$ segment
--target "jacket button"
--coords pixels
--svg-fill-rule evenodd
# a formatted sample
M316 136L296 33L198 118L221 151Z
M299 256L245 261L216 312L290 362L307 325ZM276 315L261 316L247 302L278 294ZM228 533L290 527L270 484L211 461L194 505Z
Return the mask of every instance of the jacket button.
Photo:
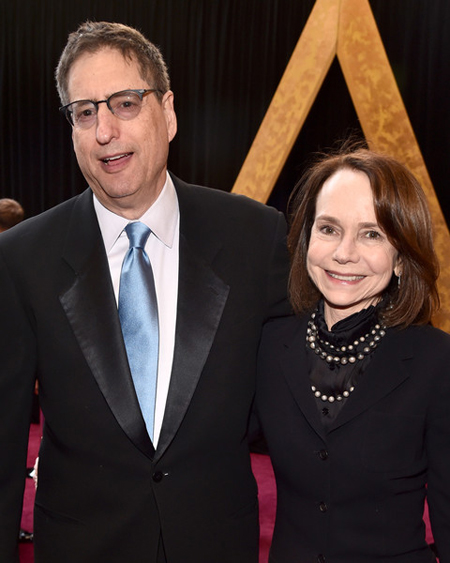
M324 502L320 502L319 506L319 510L323 513L327 512L328 508L326 503Z
M157 483L158 483L163 480L164 474L160 471L156 471L152 476L153 481Z
M328 454L327 450L323 450L325 449L321 450L320 450L318 455L321 460L327 460L328 456Z
M319 554L317 558L317 563L325 563L326 560L324 555L320 554Z

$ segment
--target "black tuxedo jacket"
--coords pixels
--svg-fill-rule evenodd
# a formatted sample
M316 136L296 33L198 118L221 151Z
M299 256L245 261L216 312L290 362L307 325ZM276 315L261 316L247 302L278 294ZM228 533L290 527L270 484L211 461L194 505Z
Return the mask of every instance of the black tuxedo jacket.
M268 322L264 330L259 356L256 404L274 467L277 482L278 500L276 523L270 558L275 563L308 563L319 561L330 563L429 563L435 560L425 541L425 528L422 520L427 483L431 521L441 563L450 563L450 336L429 326L413 327L401 331L389 329L358 384L329 430L325 431L308 376L305 339L308 317L292 318Z
M91 190L0 235L0 347L2 362L0 381L0 452L0 562L17 562L16 538L19 524L32 389L38 373L40 401L45 418L35 510L35 563L153 563L162 537L168 563L232 563L257 561L258 530L256 485L251 472L246 433L249 410L253 398L256 356L262 324L269 316L286 310L287 254L285 248L285 221L280 213L246 198L186 184L174 178L180 209L179 292L173 370L162 429L156 452L146 432L128 366L103 242L94 211Z

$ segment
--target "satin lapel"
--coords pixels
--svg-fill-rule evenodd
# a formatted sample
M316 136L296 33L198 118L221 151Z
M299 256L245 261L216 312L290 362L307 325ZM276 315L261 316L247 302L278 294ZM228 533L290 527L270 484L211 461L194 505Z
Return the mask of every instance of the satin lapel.
M145 454L152 458L155 451L146 431L130 373L113 291L108 264L101 235L92 202L92 195L89 189L79 197L74 208L68 230L63 258L74 271L73 284L60 294L60 300L81 349L102 393L119 424L136 446Z
M409 376L405 360L413 357L413 351L411 346L403 337L404 333L390 329L384 341L374 355L367 369L359 379L357 387L347 400L335 422L330 428L330 432L341 426L359 415L377 403L404 382Z
M172 176L177 193L180 211L179 285L174 357L169 389L161 432L158 442L155 460L163 455L175 436L185 416L213 343L229 293L230 288L214 271L211 265L221 252L222 243L207 236L201 227L206 211L202 198L193 187Z
M208 264L190 246L183 235L180 239L178 303L174 358L170 384L163 423L156 453L156 459L160 458L173 439L187 411L215 337L216 333L229 292L229 286L217 276Z
M309 378L307 371L308 362L307 361L305 339L307 319L298 324L298 329L291 339L284 343L285 350L285 354L281 356L280 361L283 372L288 385L295 400L307 421L317 434L323 439L325 438L325 432L311 388Z

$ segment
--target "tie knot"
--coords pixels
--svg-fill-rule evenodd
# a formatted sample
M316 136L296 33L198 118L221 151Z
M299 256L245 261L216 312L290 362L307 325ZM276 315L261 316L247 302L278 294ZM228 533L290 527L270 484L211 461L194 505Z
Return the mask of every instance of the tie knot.
M144 249L146 243L151 231L146 225L141 222L133 222L128 224L125 228L125 230L130 242L130 248L135 247Z

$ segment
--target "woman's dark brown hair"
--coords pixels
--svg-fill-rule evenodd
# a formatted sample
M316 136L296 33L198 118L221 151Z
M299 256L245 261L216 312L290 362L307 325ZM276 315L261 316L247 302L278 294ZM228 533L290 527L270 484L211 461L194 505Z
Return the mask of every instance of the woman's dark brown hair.
M359 148L355 150L345 150L323 157L306 172L295 188L290 200L291 229L287 240L291 258L291 269L289 283L290 298L294 309L297 313L312 310L320 297L319 292L310 279L307 271L306 260L311 232L315 217L317 197L325 181L339 170L346 169L362 172L369 178L374 200L375 214L379 225L399 254L401 266L401 284L394 275L385 293L385 307L382 312L384 321L387 326L405 327L412 324L427 324L439 306L439 298L436 283L439 271L438 261L433 244L431 219L425 195L416 178L401 164L391 157L365 149Z

